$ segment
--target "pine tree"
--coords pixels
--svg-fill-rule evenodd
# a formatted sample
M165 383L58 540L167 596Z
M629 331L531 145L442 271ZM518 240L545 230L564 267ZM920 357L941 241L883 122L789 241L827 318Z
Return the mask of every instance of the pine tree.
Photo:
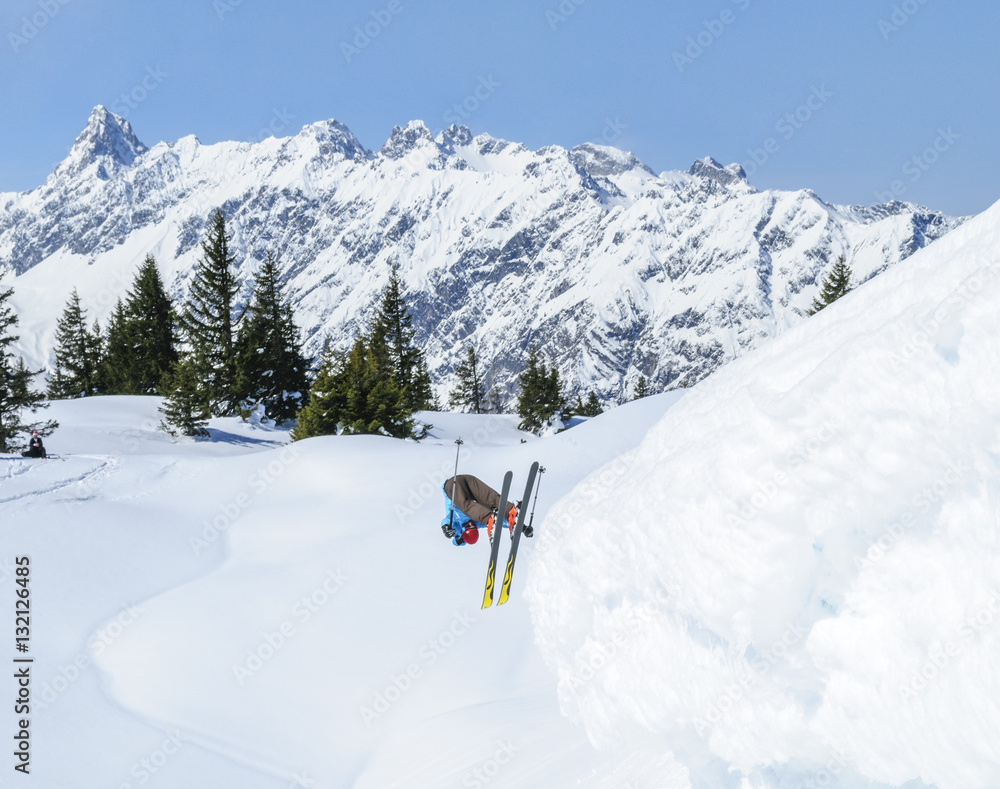
M345 356L327 347L322 354L319 369L310 389L307 402L297 415L296 424L291 435L295 441L325 435L335 435L339 432L347 397L342 383L342 376L346 361Z
M434 397L430 379L422 350L415 343L416 332L412 326L412 318L402 293L402 284L397 270L394 266L390 272L389 281L383 293L370 328L371 343L378 354L378 345L384 345L388 354L390 372L399 387L403 389L406 405L412 412L431 407Z
M644 398L650 395L651 393L646 377L643 375L640 376L635 385L634 384L632 399L636 400Z
M125 360L127 385L132 393L150 395L159 391L178 360L176 319L172 302L164 286L154 257L148 254L136 275L124 309L123 338L129 346L129 357ZM111 328L109 327L109 356L111 353ZM227 314L231 314L231 302Z
M308 386L307 372L310 362L302 355L298 329L294 322L291 306L284 297L277 267L272 255L268 251L263 265L256 276L253 298L244 316L238 336L239 367L241 379L241 388L252 403L264 403L266 413L279 422L292 418L300 407Z
M101 390L107 394L137 394L139 390L132 373L132 348L128 336L128 321L124 304L119 298L109 320L105 341L105 350L100 370Z
M78 291L74 288L56 328L55 375L51 381L48 390L49 398L62 399L86 397L97 393L97 373L100 362L101 339L99 333L96 337L86 326L86 313L81 304Z
M506 413L504 401L496 384L494 384L490 389L486 399L485 413L500 414Z
M31 430L37 430L42 437L49 436L58 425L55 421L25 423L21 421L24 410L33 413L48 406L42 393L31 390L31 379L42 371L30 371L21 357L16 358L9 348L19 337L12 332L18 321L18 317L6 302L13 295L13 288L0 292L0 452L13 452L23 448L26 443L17 441L18 434L30 435Z
M401 438L414 437L414 424L411 411L406 404L405 393L388 370L386 353L368 336L360 334L346 354L331 351L324 355L319 371L310 391L308 403L299 413L297 423L292 435L295 441L320 435L347 434L378 434Z
M519 377L521 392L518 399L517 412L521 418L520 429L532 432L537 432L557 418L562 418L567 408L557 367L548 370L544 361L539 358L536 346L532 344L527 365Z
M181 357L164 380L165 399L163 404L158 409L164 418L160 427L173 435L200 436L207 435L207 423L211 414L206 395L201 386L197 365L191 355Z
M230 253L225 218L219 209L211 217L211 226L207 241L202 243L203 256L196 267L188 298L181 319L181 325L192 351L191 365L205 390L210 410L213 415L228 415L236 413L244 393L240 392L235 338L240 315L235 312L237 285L233 267L235 256Z
M92 345L92 351L94 362L94 394L108 394L105 387L106 382L103 374L105 367L104 361L106 353L106 339L100 326L99 320L95 319L89 334Z
M853 289L850 284L852 270L846 263L842 254L831 270L828 276L823 280L819 297L814 299L811 308L807 314L812 316Z
M455 372L456 378L456 383L449 397L449 406L476 414L484 413L486 402L486 394L483 380L479 372L479 360L474 347L470 345L467 350L465 359L458 365Z
M592 390L589 394L585 403L578 395L577 400L577 404L573 412L581 416L592 417L597 416L603 413L603 408L596 392Z
M412 385L411 395L408 399L411 406L416 403L421 404L418 410L441 411L440 401L432 386L429 372L425 356L421 350L421 357L418 362Z

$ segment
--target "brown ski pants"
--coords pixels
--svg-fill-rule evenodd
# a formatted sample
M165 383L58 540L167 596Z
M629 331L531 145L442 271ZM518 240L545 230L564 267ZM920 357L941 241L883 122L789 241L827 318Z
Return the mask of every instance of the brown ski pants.
M444 490L456 508L478 522L485 525L492 509L500 507L500 494L473 475L464 474L447 480L444 485ZM514 506L511 502L508 509Z

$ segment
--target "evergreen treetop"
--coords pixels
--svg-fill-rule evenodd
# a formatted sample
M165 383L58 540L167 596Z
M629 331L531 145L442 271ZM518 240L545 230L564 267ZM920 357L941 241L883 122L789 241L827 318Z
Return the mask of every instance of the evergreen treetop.
M18 436L24 434L26 438L32 430L37 430L42 437L49 436L58 425L55 421L49 420L41 422L26 423L21 420L25 410L33 413L49 406L44 401L44 395L31 389L31 379L41 371L30 371L21 357L16 358L10 348L19 336L13 332L19 319L7 301L13 294L13 289L0 290L0 452L13 452L22 448L27 442L18 442Z
M123 334L122 338L129 348L129 357L121 360L126 366L130 388L140 394L153 394L158 392L178 359L176 329L176 318L172 302L160 276L155 258L148 254L136 275L124 309ZM111 327L109 326L109 357L111 354Z
M100 365L100 377L102 384L102 391L109 394L137 394L139 390L132 377L132 349L128 334L128 321L124 304L119 297L109 319L107 332L105 336L105 352Z
M294 322L291 306L284 296L277 265L271 253L267 252L261 269L255 276L254 294L243 319L238 336L239 367L242 389L251 402L264 404L267 415L279 421L290 419L301 406L303 398L308 388L308 374L309 361L302 355L299 331Z
M191 355L184 355L176 362L163 383L165 394L164 402L158 409L164 416L161 427L171 434L198 437L208 436L207 428L208 420L211 415L206 396L199 380L197 367Z
M485 388L479 368L479 360L474 347L470 345L467 350L465 358L456 368L456 384L449 396L449 406L476 414L482 414L486 408L486 395Z
M563 393L558 369L554 366L549 370L543 360L539 356L536 345L532 343L527 364L518 379L521 387L517 405L517 413L521 418L520 429L537 433L558 418L562 419L568 408Z
M646 377L644 375L640 375L634 386L632 399L636 400L644 398L650 395L651 393Z
M188 297L181 319L181 325L192 352L192 360L197 376L203 383L211 411L215 415L230 415L236 413L243 398L240 389L235 344L236 331L240 316L236 311L237 282L233 266L236 258L230 251L226 222L221 210L216 210L212 216L207 240L202 243L203 255L196 266Z
M377 434L400 438L415 437L412 412L407 405L404 391L389 372L385 351L367 335L359 334L347 354L331 350L324 355L306 405L299 411L297 424L292 434L294 440L323 435L346 434Z
M844 256L841 255L827 276L823 280L819 296L813 300L812 306L807 315L812 316L853 289L850 283L852 272L850 266L846 264Z
M413 411L432 407L434 397L423 351L415 344L416 331L412 325L412 317L402 292L402 283L397 269L394 265L390 271L389 280L371 322L369 331L371 344L375 353L387 353L389 362L389 369L397 384L403 391L407 407Z
M604 410L602 405L596 392L592 390L589 394L587 400L584 402L578 394L577 401L573 411L576 414L581 416L592 417L602 414Z
M82 306L78 292L74 287L56 327L55 372L48 389L49 396L54 399L86 397L97 393L98 370L101 358L101 339L98 325L93 332L86 327L86 312Z

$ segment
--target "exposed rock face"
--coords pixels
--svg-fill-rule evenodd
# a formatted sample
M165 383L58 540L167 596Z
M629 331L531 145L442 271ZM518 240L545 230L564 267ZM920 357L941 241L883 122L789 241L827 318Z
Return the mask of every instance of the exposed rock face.
M611 403L624 397L641 374L655 390L694 383L722 364L802 320L827 268L843 253L860 282L886 269L955 227L961 221L906 203L847 208L826 204L811 192L756 191L738 165L723 166L707 156L687 171L656 173L628 152L593 144L533 150L455 125L434 137L419 120L396 128L377 154L365 148L343 124L332 120L306 126L293 138L204 146L194 136L146 149L123 119L98 106L69 155L40 188L21 194L0 194L0 273L13 273L27 287L42 280L67 292L46 302L23 349L35 364L46 362L51 332L71 287L77 284L92 317L105 317L114 300L87 305L87 292L124 291L145 254L154 253L173 295L183 298L210 212L220 207L228 218L241 277L246 284L268 248L279 260L311 353L328 337L341 346L361 327L393 264L399 267L433 379L445 392L466 345L476 342L490 381L510 395L531 342L558 366L573 394L594 389Z

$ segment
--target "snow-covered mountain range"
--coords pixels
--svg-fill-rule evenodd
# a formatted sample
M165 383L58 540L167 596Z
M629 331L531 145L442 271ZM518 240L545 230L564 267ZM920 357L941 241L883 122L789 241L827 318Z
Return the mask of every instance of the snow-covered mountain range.
M723 166L707 156L688 170L656 173L630 153L589 143L569 150L551 145L536 151L455 125L433 137L422 121L395 128L378 153L365 148L343 124L333 120L307 125L294 137L202 145L193 135L147 148L124 119L98 106L67 157L38 189L23 193L0 193L0 276L15 287L15 304L21 315L21 350L35 365L48 363L56 320L75 285L91 318L106 318L146 254L154 254L175 297L184 297L211 211L221 207L230 223L241 279L248 284L266 249L276 254L312 353L328 338L343 346L362 324L392 265L398 265L433 379L443 393L451 386L450 374L468 343L476 343L491 382L509 394L532 341L556 365L573 393L595 389L607 401L620 401L641 374L655 391L695 383L724 363L801 321L823 275L842 253L861 282L889 268L963 221L907 203L848 208L825 203L811 191L757 191L738 165Z

